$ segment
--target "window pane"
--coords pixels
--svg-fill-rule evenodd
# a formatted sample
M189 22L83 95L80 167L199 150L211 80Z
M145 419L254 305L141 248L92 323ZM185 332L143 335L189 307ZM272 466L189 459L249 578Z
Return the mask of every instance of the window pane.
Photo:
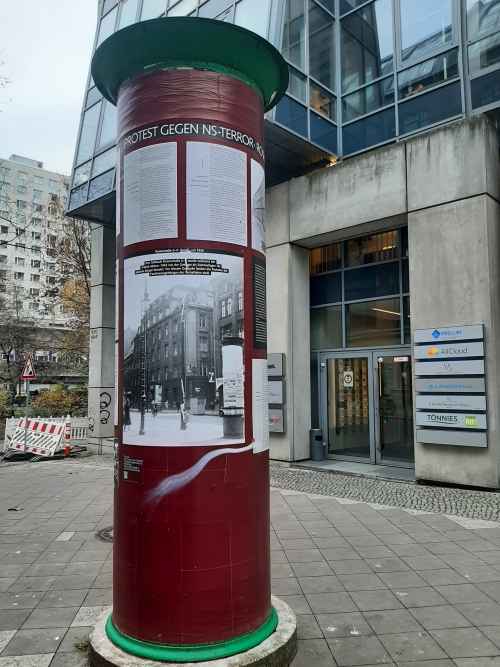
M102 97L100 93L96 87L92 87L88 92L87 94L86 107L90 106L96 102Z
M118 3L118 0L105 0L104 2L103 9L102 13L105 14L113 7Z
M398 75L398 95L400 100L450 79L459 77L458 58L458 49L453 50L438 56L417 65L399 74Z
M419 57L452 41L452 0L417 0L401 0L401 29L402 57L404 61Z
M319 2L321 4L333 14L334 14L334 0L317 0L317 2Z
M86 202L87 198L87 183L79 187L72 190L70 198L70 202L67 210L73 210L77 208Z
M310 279L310 306L317 306L325 304L336 303L342 301L341 274L339 271L338 273L331 273L318 276L312 276Z
M393 71L393 49L391 0L377 0L343 19L341 23L341 58L342 92L349 92L384 75Z
M310 357L310 372L311 394L311 428L319 428L320 423L319 410L319 383L318 360L318 352L311 352Z
M500 29L500 0L467 0L467 29L468 39L471 40L485 33Z
M344 281L345 301L349 301L365 299L396 294L400 293L399 278L399 262L393 262L350 270L345 272Z
M89 193L88 199L91 200L101 196L107 193L112 189L113 183L114 174L114 170L112 170L95 178L90 182Z
M266 38L267 36L270 0L243 0L236 5L235 16L235 24L246 28Z
M338 153L337 136L337 127L330 122L310 111L310 140L315 143L321 146L326 150L335 155Z
M340 16L358 7L363 4L367 0L340 0Z
M395 113L393 108L389 108L377 114L373 115L344 127L342 132L344 155L356 152L394 138L395 134Z
M410 290L409 285L409 269L408 258L407 260L406 258L402 260L402 287L403 293L409 293Z
M309 85L310 94L309 103L310 107L320 114L335 121L336 119L336 99L334 95L315 83L314 81L310 80Z
M310 275L315 275L341 268L341 243L337 243L310 250Z
M471 80L471 89L472 107L475 109L491 104L500 100L500 73L498 69L481 77Z
M104 172L111 168L115 166L116 160L116 148L114 147L95 157L92 169L92 177Z
M121 29L135 23L137 11L138 0L125 0L122 6L118 29Z
M289 71L289 83L287 92L300 100L305 103L306 101L306 95L307 77L303 74L289 65L288 67Z
M460 86L460 82L455 83L438 89L432 92L416 96L411 100L405 102L399 105L399 129L401 135L447 119L462 113L462 104Z
M387 232L361 237L347 241L345 245L346 267L352 267L397 259L398 255L397 245L398 243L398 237L397 230L393 230Z
M101 20L101 23L97 42L96 47L100 45L106 38L113 34L116 22L117 8L115 8Z
M210 0L202 6L199 10L199 16L206 18L214 18L222 12L232 5L232 0Z
M335 88L335 69L334 46L334 22L333 18L313 1L309 0L309 74L321 83L331 89Z
M285 16L282 45L282 53L285 58L301 69L305 71L305 7L304 0L286 0Z
M500 32L499 32L475 43L468 47L469 67L470 74L474 73L500 62Z
M277 122L305 137L307 137L307 108L285 95L276 108L276 115L275 117Z
M101 147L115 139L116 135L116 107L108 101L105 101L105 105L104 114L101 131L98 147Z
M186 16L192 11L196 9L197 5L197 0L180 0L182 1L173 7L174 8L169 9L168 16Z
M166 11L166 0L143 0L143 3L140 20L142 21L152 19L159 17L162 13Z
M404 297L403 302L404 324L403 322L404 330L404 336L406 344L411 344L411 329L410 306L410 297Z
M328 307L330 308L312 309L310 312L310 331L311 349L315 349L319 350L340 348L343 346L342 335L342 306Z
M344 123L355 119L366 114L393 103L395 99L394 92L394 80L392 76L379 82L361 89L342 98L342 119Z
M380 300L350 305L346 307L347 337L347 347L377 346L386 345L391 346L401 344L401 328L400 299L394 299Z
M79 145L77 157L77 164L86 160L93 155L101 105L101 101L83 113L84 114L83 121Z

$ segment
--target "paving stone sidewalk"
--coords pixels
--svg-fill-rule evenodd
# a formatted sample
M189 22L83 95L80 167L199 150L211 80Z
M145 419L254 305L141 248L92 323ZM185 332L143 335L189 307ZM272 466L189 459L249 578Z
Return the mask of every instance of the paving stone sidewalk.
M343 498L284 489L272 488L271 562L273 592L293 607L298 619L299 652L292 667L372 667L383 664L428 667L500 667L500 523L467 518L468 509L458 517L348 499L349 491L356 478L348 479ZM86 635L100 612L111 603L112 576L111 545L96 541L94 531L112 525L113 484L111 467L93 459L77 462L51 462L0 467L0 667L84 667L87 658L75 648L75 639ZM9 507L22 507L22 512L8 512Z

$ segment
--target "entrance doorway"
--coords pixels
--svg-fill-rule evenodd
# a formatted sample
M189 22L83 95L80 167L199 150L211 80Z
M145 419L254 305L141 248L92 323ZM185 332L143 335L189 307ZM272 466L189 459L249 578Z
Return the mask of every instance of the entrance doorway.
M409 347L362 352L323 353L320 358L321 380L321 397L324 439L327 444L327 458L352 460L370 463L413 467L414 459L413 403L411 380L411 360Z

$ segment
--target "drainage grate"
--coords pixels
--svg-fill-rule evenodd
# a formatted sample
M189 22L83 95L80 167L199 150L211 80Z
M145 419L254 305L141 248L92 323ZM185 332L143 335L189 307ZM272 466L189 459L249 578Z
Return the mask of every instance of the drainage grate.
M113 526L108 527L104 528L97 531L94 536L96 540L107 543L113 543Z

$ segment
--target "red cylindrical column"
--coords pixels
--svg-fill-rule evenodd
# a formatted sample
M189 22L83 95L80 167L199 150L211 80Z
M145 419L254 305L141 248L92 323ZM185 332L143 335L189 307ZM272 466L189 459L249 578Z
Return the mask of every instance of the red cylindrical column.
M210 62L201 70L199 60L184 56L172 66L159 67L152 54L147 55L156 71L149 71L146 60L133 76L121 76L117 105L118 109L117 216L117 452L115 464L114 603L107 634L126 650L159 659L203 660L238 652L259 643L275 629L276 619L270 603L269 494L266 333L263 114L270 104L252 78L234 68L234 60L220 53L220 35L251 39L255 53L264 42L248 31L210 21L161 19L132 27L146 52L149 41L184 31L194 40L194 25L211 45ZM103 91L107 90L99 75L108 56L105 42L93 68L94 78ZM266 44L279 73L283 73L281 58ZM122 44L128 43L118 34L109 39Z

